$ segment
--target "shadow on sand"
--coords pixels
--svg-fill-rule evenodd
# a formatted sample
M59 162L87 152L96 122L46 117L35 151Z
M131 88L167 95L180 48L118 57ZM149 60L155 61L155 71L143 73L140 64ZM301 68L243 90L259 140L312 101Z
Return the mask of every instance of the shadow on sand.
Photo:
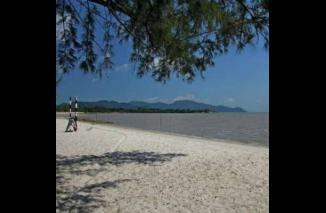
M108 169L108 166L112 165L119 166L132 163L156 166L172 160L173 158L178 157L186 156L185 154L175 153L166 153L144 152L135 151L131 152L109 152L102 155L94 155L68 156L56 155L56 204L57 212L92 212L98 208L107 206L106 201L102 199L100 192L104 189L113 188L117 188L120 183L134 181L130 179L124 179L112 181L107 181L100 183L85 185L81 187L74 187L70 179L74 176L79 175L95 176L99 173Z

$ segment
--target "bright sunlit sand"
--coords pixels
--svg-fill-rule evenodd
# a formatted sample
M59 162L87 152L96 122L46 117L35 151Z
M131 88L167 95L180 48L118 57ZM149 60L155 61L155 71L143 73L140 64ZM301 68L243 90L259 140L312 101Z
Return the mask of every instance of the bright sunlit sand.
M68 119L56 118L56 154L57 210L71 212L79 211L88 212L216 212L223 213L242 212L240 213L269 212L269 149L265 147L237 144L169 134L125 128L112 125L102 125L83 122L78 122L78 132L65 132Z

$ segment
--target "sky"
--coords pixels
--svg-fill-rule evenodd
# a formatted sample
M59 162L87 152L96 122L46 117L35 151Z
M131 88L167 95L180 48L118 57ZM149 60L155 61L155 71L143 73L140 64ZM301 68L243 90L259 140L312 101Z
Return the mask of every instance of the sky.
M150 74L141 78L137 78L135 71L134 64L129 63L129 58L131 50L131 44L117 44L114 45L113 68L100 78L94 74L85 74L78 70L73 71L65 76L56 88L57 96L57 104L68 101L70 96L77 96L79 101L84 101L113 100L121 102L138 101L171 103L177 100L193 100L199 102L215 105L223 105L231 107L240 107L250 112L269 112L269 57L268 50L263 49L262 45L258 45L254 47L250 46L240 53L231 50L227 55L217 56L214 60L216 66L210 67L204 72L204 80L198 75L192 83L173 77L164 84L153 79Z

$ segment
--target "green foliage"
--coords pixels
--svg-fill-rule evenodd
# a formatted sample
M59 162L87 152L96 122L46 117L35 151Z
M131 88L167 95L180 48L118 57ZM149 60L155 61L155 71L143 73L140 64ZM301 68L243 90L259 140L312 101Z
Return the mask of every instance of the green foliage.
M56 59L57 69L56 67L57 73L57 82L61 80L63 74L67 73L74 68L77 62L76 51L79 51L81 47L77 37L77 30L76 26L79 22L71 6L62 1L63 2L57 2L56 8L57 14L56 32L57 34L57 55Z
M260 38L264 39L265 47L268 48L269 40L269 0L253 0L249 2L245 0L139 0L132 1L103 0L57 0L57 27L61 28L63 32L57 38L58 42L57 49L57 70L66 73L74 69L76 62L84 72L95 72L101 75L103 71L109 70L113 65L111 59L113 54L112 45L114 38L121 42L131 41L133 49L129 60L137 64L137 72L139 77L150 72L154 79L165 82L173 73L185 80L192 81L198 74L202 75L208 66L214 66L213 57L224 54L228 51L231 45L236 46L239 52L249 44L253 44ZM101 43L96 40L95 31L101 29L103 33Z
M95 6L89 6L89 2L87 0L88 9L87 7L85 18L84 16L83 24L82 45L82 46L85 51L84 59L82 60L80 64L80 68L86 72L92 71L93 73L95 70L95 64L97 57L97 56L94 51L94 40L95 38L94 33L95 27L94 23L95 19L94 15L97 11Z

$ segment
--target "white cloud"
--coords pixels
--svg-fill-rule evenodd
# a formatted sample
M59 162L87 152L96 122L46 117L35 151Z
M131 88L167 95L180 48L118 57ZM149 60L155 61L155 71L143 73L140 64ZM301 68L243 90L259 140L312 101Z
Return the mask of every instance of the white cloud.
M197 98L196 100L195 95L191 94L185 94L187 95L179 96L175 97L173 100L173 101L188 100L197 101Z
M229 103L234 103L236 100L234 98L230 97L228 98L227 98L226 102Z
M185 94L187 95L178 96L174 98L165 98L155 97L151 97L143 100L146 102L153 103L157 102L168 103L172 103L176 101L187 100L197 101L198 103L197 97L196 99L195 95L191 94Z
M161 59L161 57L155 57L152 64L148 67L150 67L150 69L155 69L159 67Z
M152 98L148 98L143 101L151 103L161 102L163 103L167 103L171 102L167 99L156 97L150 97Z
M147 102L157 102L161 99L158 97L150 97L152 98L148 98L143 101Z
M161 59L158 57L154 58L154 67L160 66L159 65Z
M115 66L113 69L115 72L125 72L129 70L130 68L130 64L126 63L127 64L123 64Z

